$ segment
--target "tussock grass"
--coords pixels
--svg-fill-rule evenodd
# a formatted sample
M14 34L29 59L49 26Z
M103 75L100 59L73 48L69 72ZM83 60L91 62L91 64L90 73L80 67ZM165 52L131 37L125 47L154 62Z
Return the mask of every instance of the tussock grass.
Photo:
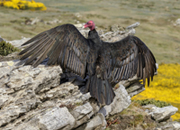
M166 102L152 99L145 99L141 100L135 100L133 101L141 105L142 106L150 104L154 104L156 106L161 108L166 106L170 106L171 104Z
M0 55L5 56L13 52L19 51L20 50L9 43L4 42L6 41L1 41L0 44Z

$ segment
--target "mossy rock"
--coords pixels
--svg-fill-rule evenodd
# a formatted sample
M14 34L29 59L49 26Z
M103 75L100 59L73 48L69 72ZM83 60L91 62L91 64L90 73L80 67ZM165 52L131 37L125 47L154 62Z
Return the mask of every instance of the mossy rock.
M154 104L156 106L161 108L166 106L170 106L171 104L166 102L152 99L146 99L142 100L132 100L135 102L141 105L142 106L150 104Z
M15 47L11 44L4 41L1 41L0 44L0 55L4 56L8 56L7 55L17 51L21 51L19 49Z

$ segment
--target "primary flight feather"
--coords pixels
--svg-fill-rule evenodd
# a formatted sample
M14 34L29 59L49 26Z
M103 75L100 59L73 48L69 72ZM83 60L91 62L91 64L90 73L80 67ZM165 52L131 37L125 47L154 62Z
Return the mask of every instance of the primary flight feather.
M31 44L18 54L22 56L20 60L28 59L25 61L25 65L31 65L36 68L44 59L48 59L47 65L60 65L64 72L69 72L79 76L84 79L87 75L88 77L85 82L84 92L90 92L91 96L97 99L99 103L109 105L113 100L115 96L113 89L114 85L120 81L125 80L132 77L137 74L137 78L143 79L143 84L146 84L146 78L149 86L150 80L153 80L154 73L156 72L156 62L155 58L152 53L149 49L138 37L134 36L129 36L119 41L112 43L105 42L101 40L95 28L95 25L93 21L89 21L83 26L86 28L88 27L90 29L87 39L80 33L74 25L70 24L65 24L51 29L43 32L39 34L23 44L24 45Z

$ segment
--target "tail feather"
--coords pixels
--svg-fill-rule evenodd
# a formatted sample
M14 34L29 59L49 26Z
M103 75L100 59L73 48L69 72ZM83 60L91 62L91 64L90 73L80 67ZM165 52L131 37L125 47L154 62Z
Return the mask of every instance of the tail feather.
M91 95L91 96L97 99L99 103L108 105L112 103L115 96L115 94L112 88L112 85L106 80L101 79L97 78L97 75L95 75L91 77L87 80L89 80L88 82L88 86L85 87L90 89L89 90Z
M72 82L74 84L79 86L82 93L85 93L90 92L91 96L98 100L98 102L102 104L103 105L108 105L112 103L115 96L115 94L113 90L112 85L107 81L109 80L105 80L98 78L97 79L97 75L91 76L89 77L88 75L86 79L82 79L78 76L72 73L65 73L61 75L61 83L68 82Z

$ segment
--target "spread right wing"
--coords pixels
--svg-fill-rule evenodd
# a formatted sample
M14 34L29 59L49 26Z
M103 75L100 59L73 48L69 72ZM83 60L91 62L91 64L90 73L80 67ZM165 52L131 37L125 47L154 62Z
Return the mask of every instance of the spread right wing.
M49 30L42 32L23 44L24 45L30 44L29 46L19 53L19 55L22 55L21 60L28 58L25 62L25 66L29 64L34 66L35 67L39 65L45 58L49 58L48 59L47 65L52 65L59 64L63 69L65 68L82 77L84 77L86 69L86 60L90 49L88 41L77 29L74 25L68 24L63 24L65 25L58 26Z

